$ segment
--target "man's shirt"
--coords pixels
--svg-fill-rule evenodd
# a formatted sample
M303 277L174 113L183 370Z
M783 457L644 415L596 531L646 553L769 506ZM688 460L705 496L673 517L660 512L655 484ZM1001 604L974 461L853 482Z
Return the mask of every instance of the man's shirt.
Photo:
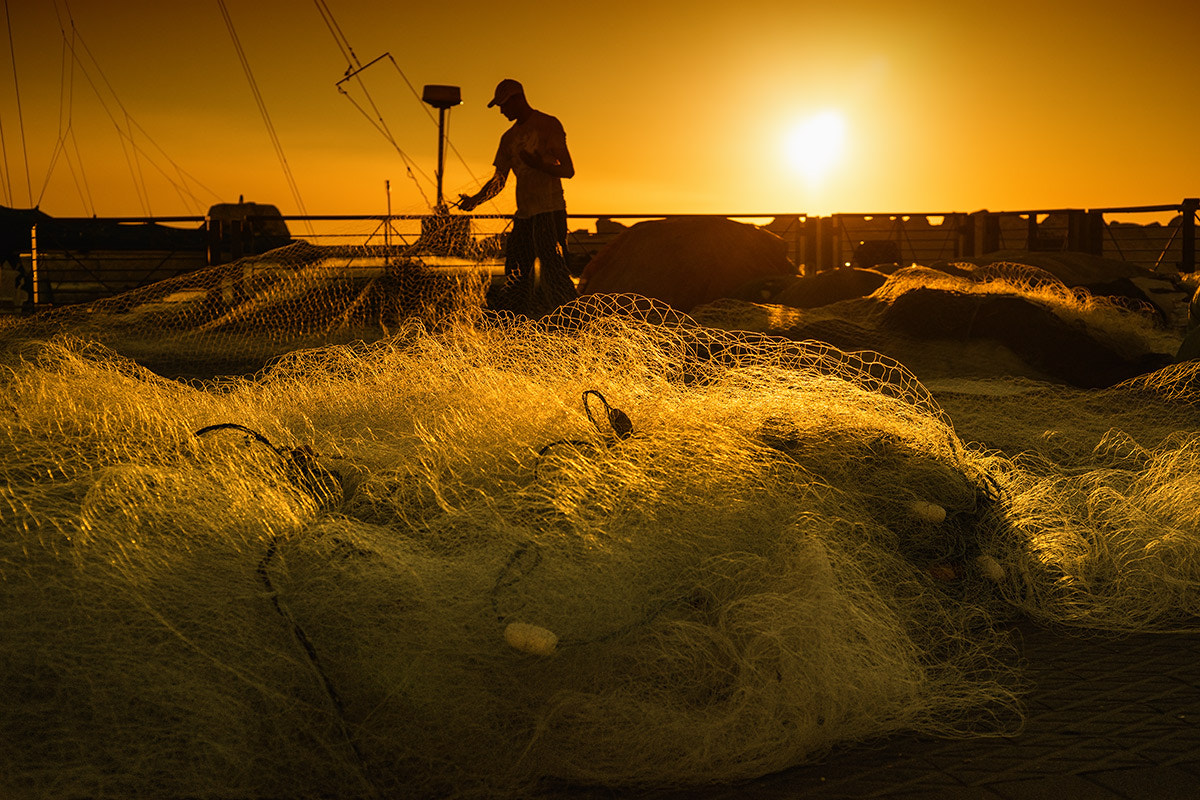
M565 131L558 119L534 109L525 121L515 123L502 135L493 165L505 175L510 169L516 177L516 217L525 218L551 211L565 211L566 205L561 179L526 165L519 155L523 151L535 153L547 161L554 161L551 155L556 149L566 151Z

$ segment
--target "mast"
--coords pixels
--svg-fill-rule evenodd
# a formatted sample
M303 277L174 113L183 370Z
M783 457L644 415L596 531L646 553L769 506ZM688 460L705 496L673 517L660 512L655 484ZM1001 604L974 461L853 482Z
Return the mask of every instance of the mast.
M436 184L436 203L435 210L440 211L444 208L443 189L445 138L445 124L447 111L452 107L461 104L461 92L459 86L435 85L423 86L422 101L438 109L438 137Z

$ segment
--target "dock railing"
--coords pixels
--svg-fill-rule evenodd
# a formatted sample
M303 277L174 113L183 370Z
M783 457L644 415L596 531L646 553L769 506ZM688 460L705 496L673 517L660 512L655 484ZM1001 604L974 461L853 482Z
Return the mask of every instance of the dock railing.
M397 215L316 215L215 220L207 217L110 218L105 220L57 218L44 230L32 229L28 251L21 253L19 265L4 264L0 310L26 309L82 302L116 294L207 265L225 263L279 245L279 222L285 223L292 239L319 245L381 248L385 251L427 257L419 245L432 228L448 222L471 243L457 258L502 272L504 239L510 219L504 214L445 215L401 214ZM1115 207L928 213L840 213L822 217L798 213L746 213L703 215L751 222L772 231L787 243L789 256L802 275L841 267L965 260L999 252L1079 252L1131 262L1158 273L1193 273L1196 269L1196 230L1200 199L1188 198L1173 204ZM686 215L646 213L570 213L567 256L575 273L626 228L640 221ZM138 226L158 229L173 227L186 234L157 247L136 247ZM124 231L122 246L98 245L79 233L101 223L113 223Z
M728 214L724 217L756 222L788 241L790 257L803 274L850 266L871 266L883 263L929 263L980 257L1002 251L1050 252L1057 251L1080 252L1134 263L1157 272L1193 273L1196 268L1195 236L1200 199L1190 198L1175 204L1082 209L1032 209L1028 210L925 213L841 213L822 217L799 214ZM609 233L572 233L571 247L592 253L620 232L614 223L655 218L651 215L611 214L607 215L571 215L572 219L593 219Z

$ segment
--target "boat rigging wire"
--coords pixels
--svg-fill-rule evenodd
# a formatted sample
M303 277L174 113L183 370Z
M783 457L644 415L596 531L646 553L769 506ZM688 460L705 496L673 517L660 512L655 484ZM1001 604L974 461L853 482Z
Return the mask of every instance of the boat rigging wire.
M241 44L224 0L217 0L218 4L236 51L265 124L294 200L303 216L309 216L288 163L281 144L247 58ZM311 234L311 224L309 226Z
M382 134L398 153L404 163L408 177L412 180L427 207L432 207L422 185L417 179L418 174L427 181L432 182L429 176L405 153L388 128L382 116L360 77L362 71L386 57L390 59L390 54L386 53L367 64L354 68L353 63L347 70L344 77L334 85L337 89L368 121L378 131ZM375 114L375 119L343 88L342 84L351 79L355 79Z
M433 208L414 171L430 184L434 183L433 179L416 165L395 140L361 77L363 71L386 58L390 62L415 98L426 115L436 127L439 123L431 109L423 102L422 98L390 52L386 52L364 65L360 61L328 6L325 0L314 0L316 6L348 65L343 77L335 85L337 89L388 141L402 158L408 175L413 181L427 207ZM345 90L343 85L351 79L355 81L363 93L374 117ZM461 154L446 135L445 141L477 186L480 182Z
M359 74L366 68L380 60L384 55L363 66L324 0L314 0L318 11L346 60L348 65L344 77L335 84L335 88L381 133L399 154L405 166L406 173L413 182L427 207L431 207L427 196L413 169L427 181L432 182L429 178L402 149L388 128L379 110ZM341 85L352 77L355 79L375 114L374 120ZM389 59L391 54L385 54Z
M14 205L12 197L12 190L10 176L10 170L8 162L6 140L4 134L2 117L0 119L0 181L2 181L5 201L10 206ZM10 47L11 52L13 39L12 41L11 24L8 28ZM7 0L5 0L6 21L8 17L8 5Z
M5 0L5 15L9 41L14 83L16 91L16 106L24 160L27 189L30 205L33 206L32 184L30 174L27 144L24 129L23 114L20 99L20 92L10 12L8 0ZM6 176L8 174L7 165L7 154L5 153ZM9 189L11 194L11 185Z
M70 54L72 63L71 78L72 91L68 96L67 127L60 131L60 140L56 147L61 146L66 135L70 134L81 174L83 166L71 118L75 66L79 68L116 131L140 199L148 196L144 183L138 184L139 178L129 156L131 150L142 158L173 186L185 204L203 210L207 205L192 191L191 186L197 186L218 200L218 194L179 166L133 117L124 105L76 26L68 5L64 2L66 21L56 1L55 11L65 47ZM133 137L135 129L175 171L177 177L172 177ZM53 159L36 202L39 206L48 188L55 164ZM96 72L111 98L107 101L91 74L92 69ZM124 128L109 104L115 105L126 122ZM83 54L91 62L91 71L84 60Z
M69 39L57 1L54 6L62 34L77 62L83 67L74 44L77 40L97 69L104 84L112 96L125 119L125 128L121 124L104 103L100 92L85 69L84 73L117 131L124 158L129 169L135 191L144 214L152 215L148 193L138 157L139 150L133 140L130 115L118 98L115 91L82 37L78 32L68 4L63 0L63 5L67 15L71 31ZM38 206L50 179L54 165L52 161L38 199Z
M74 184L86 214L95 216L95 210L74 131L72 117L73 102L74 70L68 71L68 64L73 62L69 55L71 46L64 36L61 62L58 137L53 148L44 180L39 195L39 204L46 191L60 154L64 156ZM66 144L68 136L74 152L75 160L78 164L78 174Z

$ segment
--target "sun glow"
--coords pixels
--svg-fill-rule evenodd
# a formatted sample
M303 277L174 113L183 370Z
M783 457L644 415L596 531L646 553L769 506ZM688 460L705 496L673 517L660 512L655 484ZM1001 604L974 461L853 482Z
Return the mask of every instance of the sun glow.
M820 183L840 161L845 150L846 134L845 118L838 111L823 111L802 120L788 131L784 143L785 153L791 166L813 184Z

